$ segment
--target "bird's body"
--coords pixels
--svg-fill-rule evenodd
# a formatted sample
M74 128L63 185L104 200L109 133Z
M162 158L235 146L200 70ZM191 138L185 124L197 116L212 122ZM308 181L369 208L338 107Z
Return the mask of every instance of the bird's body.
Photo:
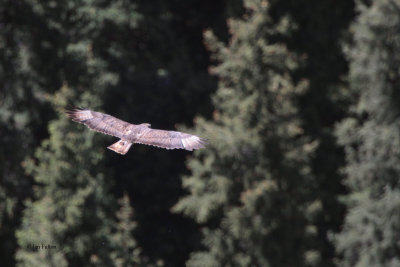
M66 112L70 118L74 121L84 124L93 130L120 138L120 140L107 148L121 154L126 154L133 143L145 144L168 149L185 149L191 151L195 149L203 148L205 144L205 140L193 135L176 131L169 131L150 128L151 124L145 123L136 125L121 120L109 115L102 113L80 108L67 111Z

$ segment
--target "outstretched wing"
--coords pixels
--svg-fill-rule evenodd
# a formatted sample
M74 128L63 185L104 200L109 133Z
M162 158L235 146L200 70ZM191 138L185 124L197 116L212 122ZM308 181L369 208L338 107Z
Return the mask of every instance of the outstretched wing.
M92 111L88 109L77 108L75 109L65 111L68 115L73 121L81 123L94 130L99 132L121 138L124 134L127 127L131 125L130 123L120 120L112 116L103 113Z
M154 129L149 129L139 136L139 138L134 142L137 143L155 146L168 149L185 149L191 151L195 149L203 148L207 142L205 140L198 137L194 135L189 134L175 131L170 131Z

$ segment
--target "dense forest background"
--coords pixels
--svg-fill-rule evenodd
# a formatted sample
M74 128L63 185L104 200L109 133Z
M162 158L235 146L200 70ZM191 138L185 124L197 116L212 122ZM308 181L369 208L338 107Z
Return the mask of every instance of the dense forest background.
M394 0L268 0L190 0L186 1L100 0L66 0L50 1L28 0L0 0L0 254L1 266L346 266L400 266L400 0ZM121 156L105 148L116 139L92 131L69 120L62 111L74 105L108 113L131 123L149 122L155 128L183 130L208 139L208 148L193 152L177 150L170 151L135 144L126 156Z

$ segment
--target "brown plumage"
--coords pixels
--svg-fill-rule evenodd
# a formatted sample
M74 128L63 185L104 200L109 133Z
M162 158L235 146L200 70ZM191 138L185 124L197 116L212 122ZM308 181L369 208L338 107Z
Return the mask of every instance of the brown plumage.
M150 129L150 124L146 123L137 125L126 122L109 115L103 113L97 112L82 108L78 108L65 111L73 121L81 123L96 131L120 138L120 140L107 148L121 154L126 154L133 143L136 143L155 146L168 149L185 149L191 151L195 149L203 148L206 144L205 140L194 135L189 134L176 131L170 131L154 129Z

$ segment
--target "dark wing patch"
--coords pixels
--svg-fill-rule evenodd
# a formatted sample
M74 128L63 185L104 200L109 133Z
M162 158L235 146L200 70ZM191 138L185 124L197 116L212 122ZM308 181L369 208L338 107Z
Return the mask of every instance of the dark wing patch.
M131 125L131 124L106 114L92 111L87 109L76 108L76 109L66 111L67 114L73 121L81 123L85 125L91 129L99 132L117 137L122 138L127 127Z
M185 149L191 151L195 149L203 148L206 144L205 140L198 137L197 136L175 131L169 131L154 129L150 129L146 131L135 140L135 143L145 144L168 149Z

